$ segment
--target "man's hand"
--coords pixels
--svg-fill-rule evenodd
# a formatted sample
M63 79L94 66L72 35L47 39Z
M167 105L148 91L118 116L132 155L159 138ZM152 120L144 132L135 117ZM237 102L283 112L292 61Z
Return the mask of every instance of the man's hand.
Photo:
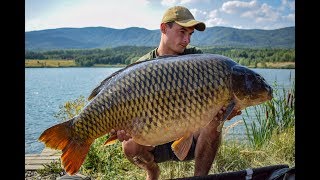
M243 113L240 111L231 111L233 112L229 115L227 119L230 120L234 117L238 115L241 115Z
M226 110L226 107L222 107L219 111L218 113L214 118L215 121L221 121ZM243 113L240 111L234 111L228 116L227 120L230 120L234 117L238 115L240 115Z
M123 130L119 130L116 132L113 128L110 132L110 136L117 135L118 140L121 142L129 140L131 137L130 135Z

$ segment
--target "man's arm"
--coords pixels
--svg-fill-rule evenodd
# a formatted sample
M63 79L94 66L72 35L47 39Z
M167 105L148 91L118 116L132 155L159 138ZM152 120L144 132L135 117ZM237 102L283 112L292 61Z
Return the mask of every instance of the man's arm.
M196 176L200 176L207 175L210 169L218 151L221 141L222 136L220 130L219 132L217 128L221 125L220 124L223 120L224 115L226 111L226 107L223 107L214 118L208 125L200 129L200 131L196 134L198 138L197 139L196 147L195 152L195 164L194 175ZM241 111L233 111L227 118L227 120L231 120L233 117L241 114Z

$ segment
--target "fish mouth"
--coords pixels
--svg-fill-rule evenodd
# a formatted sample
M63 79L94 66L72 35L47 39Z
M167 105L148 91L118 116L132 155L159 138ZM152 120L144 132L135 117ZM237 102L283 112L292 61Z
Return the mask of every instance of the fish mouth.
M267 85L266 90L267 88L267 100L271 100L273 97L273 90L271 86Z
M261 99L264 101L268 101L273 99L273 96L269 94L267 94Z
M273 99L272 91L269 95L268 93L268 98L266 99L271 100Z
M267 101L273 99L273 90L270 86L266 86L264 92L263 90L263 94L262 92L259 98L258 96L258 100L260 97L262 101Z

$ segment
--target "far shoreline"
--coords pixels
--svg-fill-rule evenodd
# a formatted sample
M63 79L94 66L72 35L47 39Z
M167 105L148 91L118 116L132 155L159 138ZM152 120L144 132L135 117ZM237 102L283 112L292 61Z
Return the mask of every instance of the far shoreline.
M123 68L127 66L126 64L95 64L92 66L79 66L73 61L75 60L38 60L26 59L25 62L25 68L100 68L98 67L105 68ZM248 66L248 68L254 68L275 69L295 69L295 62L267 62L265 63L258 63L254 66Z

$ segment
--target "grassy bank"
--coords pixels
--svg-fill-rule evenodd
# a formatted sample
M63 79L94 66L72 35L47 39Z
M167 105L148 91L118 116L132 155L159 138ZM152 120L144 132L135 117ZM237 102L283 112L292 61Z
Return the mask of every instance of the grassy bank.
M278 68L285 69L294 69L295 67L295 62L268 62L264 63L257 63L255 67L252 68L275 68L280 69Z
M25 60L25 67L28 68L38 68L59 67L76 67L75 61L73 60L34 60L29 59Z
M55 59L49 60L36 60L26 59L25 62L25 67L28 68L54 68L61 67L59 68L68 67L81 67L77 65L74 60L53 60ZM95 64L95 65L91 67L112 67L121 68L127 66L124 64Z
M43 68L43 67L47 68L56 67L54 68L61 67L81 67L77 65L76 64L74 60L36 60L26 59L25 62L25 67L28 68ZM295 63L293 62L268 62L266 63L257 63L257 65L255 66L251 66L251 68L281 68L294 69L295 67ZM92 67L117 67L121 68L127 66L124 64L96 64Z

